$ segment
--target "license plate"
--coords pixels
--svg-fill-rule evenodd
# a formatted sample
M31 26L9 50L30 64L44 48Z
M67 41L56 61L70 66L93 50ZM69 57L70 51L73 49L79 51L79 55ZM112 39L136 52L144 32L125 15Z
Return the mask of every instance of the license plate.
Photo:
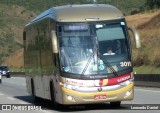
M95 95L94 98L94 100L102 100L107 98L107 96L105 95Z

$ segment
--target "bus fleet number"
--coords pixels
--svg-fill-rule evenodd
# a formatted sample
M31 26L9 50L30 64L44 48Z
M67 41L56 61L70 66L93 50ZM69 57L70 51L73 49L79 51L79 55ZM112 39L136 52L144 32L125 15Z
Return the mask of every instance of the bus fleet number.
M120 66L122 67L126 67L131 66L131 62L120 62Z

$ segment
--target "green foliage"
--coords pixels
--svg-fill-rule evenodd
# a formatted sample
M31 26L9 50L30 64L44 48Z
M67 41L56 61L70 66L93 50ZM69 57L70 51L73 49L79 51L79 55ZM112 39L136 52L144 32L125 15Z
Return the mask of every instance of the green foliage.
M20 11L21 15L25 14L28 10L36 13L37 14L38 14L47 9L51 7L63 5L80 4L92 4L93 2L93 0L0 0L0 31L3 31L1 32L0 33L0 42L1 48L5 51L0 53L0 63L4 62L3 61L3 57L7 56L11 53L15 51L15 50L23 47L23 45L16 42L14 38L15 38L15 35L11 26L12 24L13 28L15 26L21 28L22 28L23 24L24 26L26 22L27 21L22 18L18 16L16 17L13 12L13 15L10 11L9 7L14 5L16 7L21 6L25 8L21 12ZM160 0L97 0L97 4L110 4L118 8L119 9L126 15L134 14L147 10L160 8ZM142 64L146 62L144 61L147 61L148 57L145 57L149 54L144 53L147 51L145 49L142 55L141 53L141 56L137 56L137 59L142 61ZM158 54L157 57L153 58L155 61L160 62L159 59ZM33 14L31 14L30 17L33 17ZM155 64L158 66L160 66L160 64ZM157 26L159 24L157 24L153 26ZM150 31L148 35L151 34ZM158 34L157 37L159 36ZM139 59L142 58L144 59Z
M160 68L158 68L151 66L147 66L143 65L143 66L134 67L134 72L136 72L138 74L147 74L145 73L150 74L159 74L160 72Z
M7 57L12 53L18 48L22 48L22 45L18 43L14 40L14 35L13 31L9 28L8 29L5 25L1 27L5 28L3 29L4 33L2 34L0 34L0 46L1 44L0 49L0 53L1 51L0 56L0 64L4 63L3 62L3 60L6 56Z
M147 0L147 3L146 1L145 6L149 9L160 8L160 0Z
M34 12L38 14L43 11L51 7L56 6L64 5L79 4L90 4L94 3L93 0L1 0L0 3L6 4L9 5L17 5L25 7L26 9ZM134 14L139 12L156 8L160 8L160 0L97 0L97 4L109 4L113 5L121 10L125 15ZM3 15L2 12L0 14L1 15Z
M3 62L3 56L0 52L0 64L4 63Z
M39 13L51 7L56 6L64 5L79 4L92 4L93 2L93 0L1 0L0 3L6 4L9 5L17 5L25 7L28 11L29 10L33 11L38 14ZM130 14L132 13L130 12L137 10L135 11L139 11L139 8L144 6L144 5L146 1L147 0L97 0L97 5L98 3L101 4L109 4L113 5L123 11L123 13L127 15Z
M6 24L5 23L3 19L0 19L0 28L4 28L2 27Z
M147 10L159 9L160 7L160 0L146 0L145 4L144 5L140 7L140 11L143 12L147 11L145 10L149 11Z

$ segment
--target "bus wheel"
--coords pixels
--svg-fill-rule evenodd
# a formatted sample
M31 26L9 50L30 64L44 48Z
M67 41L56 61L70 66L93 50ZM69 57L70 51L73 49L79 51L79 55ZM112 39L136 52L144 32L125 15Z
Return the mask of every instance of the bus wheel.
M50 89L51 101L53 104L55 109L58 109L59 108L59 104L57 103L55 97L56 99L55 93L54 86L52 82L50 84Z
M2 83L2 79L0 79L0 83Z
M31 85L32 95L34 103L40 103L40 101L41 99L35 95L35 88L34 83L32 78L31 81Z
M116 101L118 102L110 102L111 107L116 108L120 107L121 103L121 101Z

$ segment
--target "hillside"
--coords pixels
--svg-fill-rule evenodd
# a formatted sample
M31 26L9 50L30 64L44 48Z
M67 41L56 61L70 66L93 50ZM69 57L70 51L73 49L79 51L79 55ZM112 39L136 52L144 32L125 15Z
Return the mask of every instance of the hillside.
M23 28L26 23L33 18L39 13L51 6L61 5L68 4L69 2L68 0L58 0L52 1L48 0L46 3L46 0L40 2L35 0L31 1L19 2L19 0L15 0L11 2L10 0L1 0L0 3L0 45L1 43L0 52L0 64L7 65L11 67L23 67L23 47L22 38ZM159 25L160 11L156 12L153 12L126 16L127 23L131 26L135 26L140 34L142 43L142 48L138 50L137 50L133 48L133 52L134 64L135 66L152 65L150 66L160 67L160 62L159 58L160 54L156 51L159 51L160 37L160 29ZM111 4L117 7L121 10L127 15L136 10L139 11L140 7L144 5L146 0L135 0L133 1L127 0L119 2L119 0L99 0L98 3L104 3ZM87 0L89 2L84 2L84 0L79 0L75 1L70 0L70 3L71 4L92 3ZM149 54L151 50L152 54Z
M19 49L23 48L23 44L22 39L23 28L26 22L28 21L35 16L35 14L26 10L24 7L13 5L9 7L10 6L5 5L0 3L0 46L0 64L5 65L14 66L23 67L22 58L18 60L22 61L21 62L20 64L17 64L17 60L14 60L15 59L11 57L20 50ZM10 59L11 62L6 62L8 59L9 58L13 59L13 63L12 62Z
M127 16L125 17L129 26L133 26L137 28L144 24L146 24L155 16L160 12L149 12L151 13L148 12L146 13L141 14L143 13L141 13L133 15Z
M43 11L51 7L56 6L64 5L79 4L93 4L93 0L1 0L0 3L1 3L5 4L9 6L16 5L21 6L28 10L35 12L37 14L38 14ZM147 0L96 0L97 2L97 4L110 4L115 6L121 10L125 15L130 15L128 14L139 12L142 7L144 7L145 4Z
M134 63L136 66L147 65L153 65L158 67L160 63L159 59L160 53L158 52L160 48L159 49L160 39L160 28L159 23L160 14L159 12L155 12L155 13L135 14L137 15L127 16L126 19L128 24L137 28L138 28L138 32L140 33L142 44L142 48L138 50L134 49L133 48L133 53ZM22 55L23 50L21 49L14 53L9 57L5 59L5 63L8 65L16 67L22 67L23 65L23 59ZM150 51L152 51L152 54L150 54ZM18 63L17 61L18 59Z
M13 67L16 68L22 68L24 66L23 57L23 49L19 49L13 53L8 57L4 58L5 65L6 65L13 68Z
M141 38L142 47L139 50L133 49L133 55L134 65L137 66L151 66L156 68L160 67L160 51L159 53L160 47L160 20L160 11L158 11L158 12L146 14L135 15L127 17L126 18L128 22L129 25L132 25L136 27L137 28Z

